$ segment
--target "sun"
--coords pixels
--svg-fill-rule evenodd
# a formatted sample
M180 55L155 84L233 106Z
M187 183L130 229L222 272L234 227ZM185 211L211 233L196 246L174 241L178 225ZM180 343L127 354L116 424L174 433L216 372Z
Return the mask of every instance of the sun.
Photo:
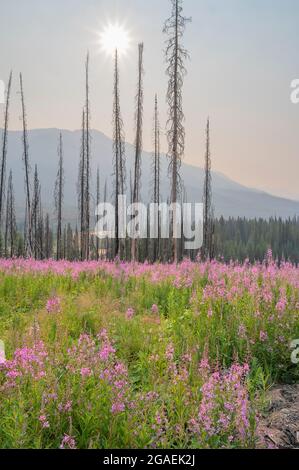
M130 39L128 31L126 31L124 27L119 24L115 23L116 24L108 24L104 29L99 35L99 39L102 51L109 55L113 56L117 49L119 55L125 55L130 47Z

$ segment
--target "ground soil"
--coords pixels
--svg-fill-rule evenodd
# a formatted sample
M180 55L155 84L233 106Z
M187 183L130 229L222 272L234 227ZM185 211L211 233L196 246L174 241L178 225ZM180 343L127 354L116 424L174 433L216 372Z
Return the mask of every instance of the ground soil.
M264 417L261 418L258 431L261 438L260 447L272 447L282 449L294 448L299 450L299 384L294 385L278 385L272 388L269 393L269 405Z

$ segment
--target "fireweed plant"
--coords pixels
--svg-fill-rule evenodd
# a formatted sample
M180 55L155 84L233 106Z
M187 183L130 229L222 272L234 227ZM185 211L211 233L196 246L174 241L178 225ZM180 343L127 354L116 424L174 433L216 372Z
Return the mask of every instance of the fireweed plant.
M264 263L251 265L247 262L226 264L216 261L206 263L185 261L179 265L145 264L100 261L96 262L37 261L20 259L0 261L0 339L5 343L5 353L0 362L0 448L242 448L255 447L263 442L258 429L259 418L264 411L266 389L277 381L291 382L298 379L298 367L291 362L289 345L291 340L299 337L299 268L289 263L276 265L269 252Z

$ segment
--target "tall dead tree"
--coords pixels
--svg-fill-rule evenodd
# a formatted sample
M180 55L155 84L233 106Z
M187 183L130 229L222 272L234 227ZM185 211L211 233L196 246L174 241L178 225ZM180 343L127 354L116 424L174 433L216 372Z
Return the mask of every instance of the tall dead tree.
M5 230L5 256L10 256L11 258L15 255L16 251L16 246L17 230L15 210L14 190L13 186L12 177L12 171L10 171L8 182L7 195L6 221Z
M66 235L67 241L67 245L66 249L67 255L67 259L72 261L73 259L74 261L74 240L72 228L70 223L68 223L66 232L67 231Z
M136 129L135 146L134 180L133 193L133 204L140 202L141 171L142 138L143 116L143 100L144 96L143 87L143 76L144 72L143 67L143 52L144 46L142 42L138 46L138 79L136 99L135 122ZM134 262L136 260L138 243L134 235L132 239L131 250L131 258Z
M107 236L105 239L105 259L109 259L111 254L107 251L109 251L109 240ZM104 191L103 198L104 203L108 202L107 197L108 199L107 184L107 179L105 179Z
M189 20L182 15L182 0L171 0L172 8L172 12L170 18L166 21L163 32L168 36L165 55L168 66L166 72L169 78L167 94L167 101L169 109L168 114L167 130L168 146L168 154L170 162L169 167L169 171L171 179L171 201L173 205L172 226L172 249L174 262L178 261L178 248L177 239L175 233L177 222L176 204L179 199L180 185L180 176L179 172L184 151L185 136L184 121L184 116L182 106L182 92L184 77L186 73L184 62L188 55L187 51L182 44L182 38L185 30L186 24Z
M4 115L4 125L2 139L1 159L0 166L1 164L0 171L0 229L1 231L4 206L5 183L6 173L7 146L8 130L9 112L10 96L11 92L12 76L12 71L10 74L7 88Z
M40 193L39 202L38 220L37 225L37 237L38 243L40 260L45 258L44 249L45 242L44 221L42 205L41 194ZM41 188L40 191L41 193Z
M38 174L37 165L35 165L34 177L33 190L33 195L31 208L32 210L31 214L32 232L32 243L34 256L37 260L41 252L39 241L38 230L38 226L40 211L40 201L41 191L39 179Z
M120 242L119 219L119 204L118 197L125 194L125 149L123 125L120 108L119 81L118 50L115 51L114 76L114 91L113 114L113 159L115 182L114 186L115 208L115 232L114 253L114 257L122 256L122 247Z
M78 260L80 256L79 243L79 236L78 229L77 225L76 225L74 237L74 259L77 260Z
M27 219L25 239L24 241L25 245L25 252L27 256L31 256L33 247L32 244L32 235L31 212L31 208L30 185L30 172L29 151L27 129L26 114L22 75L20 72L20 90L21 94L22 114L23 134L22 132L23 154L23 158L25 173L25 185L26 201Z
M89 52L87 55L85 67L86 75L86 90L85 113L85 125L86 135L85 139L86 151L86 168L85 195L85 259L89 259L90 249L90 139L90 114L89 91Z
M56 245L56 256L57 260L62 259L62 215L63 193L64 180L63 157L63 145L62 136L61 132L59 137L58 154L58 168L57 175L55 183L54 196L55 208L57 216L57 224Z
M213 225L214 227L213 218L212 195L211 166L210 139L210 121L208 118L207 122L206 133L206 141L205 164L204 189L203 192L203 236L202 255L204 259L209 259L212 257L213 247Z
M155 99L154 122L154 148L152 169L153 173L153 192L152 199L155 205L160 205L160 129L158 107L158 100L156 94ZM155 220L155 224L157 224L157 228L155 225L155 233L158 237L154 239L153 260L155 261L158 259L160 250L160 242L161 232L159 211L158 209Z
M86 160L85 131L85 109L83 109L82 118L81 146L80 155L79 167L78 184L78 204L79 208L80 230L80 259L83 260L85 256L86 251L85 246L85 234L86 230L85 221L85 196L86 164Z
M97 208L100 203L100 177L99 168L97 168L97 173L96 192L96 206ZM99 249L100 247L99 238L96 233L96 260L100 259L99 258ZM96 225L98 221L97 215L96 218Z
M52 254L52 233L50 228L50 224L49 215L47 212L45 219L44 225L45 229L44 231L45 233L44 250L45 258L47 259L51 258Z

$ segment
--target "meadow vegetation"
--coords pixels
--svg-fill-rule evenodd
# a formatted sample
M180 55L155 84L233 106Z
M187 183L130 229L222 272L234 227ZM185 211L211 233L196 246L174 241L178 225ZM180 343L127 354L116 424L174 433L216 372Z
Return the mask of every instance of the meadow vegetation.
M270 253L262 264L185 261L178 265L96 262L37 261L20 259L0 261L0 339L5 343L5 357L0 357L0 448L253 448L264 440L257 430L259 420L265 409L265 392L273 383L297 381L299 368L291 362L290 341L299 337L299 269L288 262L277 266Z

